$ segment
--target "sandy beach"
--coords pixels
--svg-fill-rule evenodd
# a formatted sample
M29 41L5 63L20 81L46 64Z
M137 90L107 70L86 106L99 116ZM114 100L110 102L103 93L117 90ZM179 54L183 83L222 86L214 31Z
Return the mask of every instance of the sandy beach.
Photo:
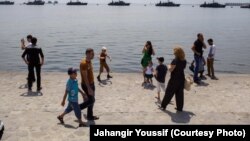
M192 85L191 91L185 91L185 99L183 112L176 112L175 107L175 98L172 99L172 104L168 105L166 112L159 110L157 105L156 94L156 88L145 89L141 86L142 80L141 74L137 73L113 73L114 78L110 80L105 80L101 83L96 82L96 102L94 108L94 114L100 116L100 119L94 122L88 122L88 124L250 124L250 74L217 74L218 80L206 79L207 86L202 86ZM0 72L0 88L1 92L0 113L0 119L5 123L5 130L2 141L43 141L47 140L54 141L85 141L89 140L89 127L79 128L75 116L73 112L65 116L65 125L61 125L56 117L66 108L60 105L64 93L66 82L68 78L67 73L42 72L42 93L27 93L27 88L25 88L27 72ZM81 96L79 96L79 102L83 102ZM82 110L82 115L86 114L86 110ZM80 84L80 75L77 76ZM161 98L165 95L162 91ZM169 80L169 72L166 79ZM101 76L103 80L106 74ZM36 90L35 86L32 90Z

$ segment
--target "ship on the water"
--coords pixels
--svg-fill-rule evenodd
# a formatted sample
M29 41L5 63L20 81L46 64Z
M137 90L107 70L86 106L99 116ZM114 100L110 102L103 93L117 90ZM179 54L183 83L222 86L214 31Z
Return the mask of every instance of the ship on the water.
M14 2L10 1L0 1L0 5L14 5Z
M214 0L213 1L212 3L208 3L204 2L204 4L201 4L200 7L207 8L225 8L226 6L226 5L218 3L219 2L215 2Z
M45 1L39 0L33 0L35 1L30 1L24 4L29 5L44 5L45 3Z
M179 7L180 5L181 4L177 4L168 0L168 2L162 2L160 1L159 3L155 4L155 6L159 6L170 7Z
M127 3L123 1L118 0L120 1L115 2L113 1L107 4L110 6L129 6L130 4L131 3Z
M250 8L250 4L246 5L239 6L242 8Z
M88 3L77 1L75 2L71 1L66 4L67 5L87 5Z

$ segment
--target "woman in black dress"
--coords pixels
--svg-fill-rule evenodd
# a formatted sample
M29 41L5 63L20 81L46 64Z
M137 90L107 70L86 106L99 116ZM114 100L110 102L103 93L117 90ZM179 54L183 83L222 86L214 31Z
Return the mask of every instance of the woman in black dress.
M161 104L161 106L160 108L164 111L171 100L175 93L176 104L177 106L177 111L181 111L183 110L184 100L184 87L185 77L184 70L186 66L185 54L182 48L178 47L177 47L175 48L174 49L174 53L175 57L171 63L168 67L169 71L171 72L171 76L166 89L165 94L165 95Z

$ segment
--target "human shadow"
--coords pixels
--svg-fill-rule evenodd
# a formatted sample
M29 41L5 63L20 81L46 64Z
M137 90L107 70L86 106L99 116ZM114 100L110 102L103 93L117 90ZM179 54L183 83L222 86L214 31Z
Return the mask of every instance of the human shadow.
M153 90L157 87L151 84L149 85L145 83L146 84L142 84L142 85L144 89Z
M99 84L98 82L99 86L104 87L106 85L112 85L112 81L109 79L106 79L99 81Z
M205 87L209 85L210 84L203 81L199 81L201 82L198 84L197 83L197 87L200 87L205 86Z
M65 127L65 128L72 129L77 129L77 127L72 126L74 125L67 124L63 123L65 124L59 123L57 124L60 125L61 125Z
M179 123L189 123L191 118L194 116L196 115L192 112L186 111L177 111L174 113L175 112L171 112L167 110L161 110L170 116L172 121L172 122Z
M39 96L43 96L43 93L41 92L36 92L28 91L30 92L26 92L20 95L20 96L27 97L32 97Z
M90 125L95 125L95 121L93 120L87 120L87 118L85 114L84 116L87 121L86 124L88 128ZM80 122L77 120L73 120L78 123Z
M27 89L28 87L28 85L27 84L23 84L19 86L19 89Z

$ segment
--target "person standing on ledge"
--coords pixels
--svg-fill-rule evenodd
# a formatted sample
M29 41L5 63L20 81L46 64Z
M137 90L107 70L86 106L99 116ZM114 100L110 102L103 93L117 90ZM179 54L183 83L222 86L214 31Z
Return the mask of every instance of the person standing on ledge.
M166 87L165 95L162 101L160 108L164 111L171 100L174 95L175 95L176 103L177 107L176 109L177 111L181 111L183 110L184 100L184 87L185 77L184 70L186 67L186 63L185 54L182 48L178 47L176 48L174 48L174 53L175 57L171 63L172 64L168 65L168 68L171 73L170 79L168 82L167 89Z
M143 48L142 52L143 54L143 58L141 60L141 64L143 68L142 67L143 72L143 76L144 80L143 85L146 84L145 71L144 71L147 67L149 62L152 61L152 57L150 56L155 55L155 53L153 47L151 43L151 41L147 41L144 47Z
M194 44L191 49L192 49L192 50L194 53L194 60L196 65L195 66L193 79L195 83L200 84L201 80L198 77L200 63L202 59L203 53L203 48L206 49L206 45L204 41L204 38L202 33L198 33L197 35L197 39L194 43Z
M94 78L92 62L91 61L94 57L94 51L92 48L88 48L85 53L86 54L86 58L82 59L82 60L80 64L80 71L82 80L81 87L82 85L82 90L87 94L88 100L84 102L79 105L81 110L87 108L88 106L87 113L87 119L90 120L96 120L100 118L98 117L93 115L93 109L95 101L95 89Z
M24 61L28 66L28 72L29 70L28 77L28 90L31 91L32 89L32 83L34 80L34 68L36 68L37 84L37 91L40 91L42 89L41 84L41 74L40 76L41 71L41 67L44 63L44 56L42 50L42 49L37 47L37 38L33 37L31 41L32 45L32 47L28 48L27 47L22 55L22 57Z
M102 71L103 73L104 67L106 69L107 73L107 79L112 78L109 73L110 73L110 69L107 63L106 62L106 57L108 57L110 61L112 61L111 58L107 53L107 48L106 47L102 47L102 51L99 56L100 60L100 65L99 76L98 74L97 79L100 83L101 79L100 78Z

